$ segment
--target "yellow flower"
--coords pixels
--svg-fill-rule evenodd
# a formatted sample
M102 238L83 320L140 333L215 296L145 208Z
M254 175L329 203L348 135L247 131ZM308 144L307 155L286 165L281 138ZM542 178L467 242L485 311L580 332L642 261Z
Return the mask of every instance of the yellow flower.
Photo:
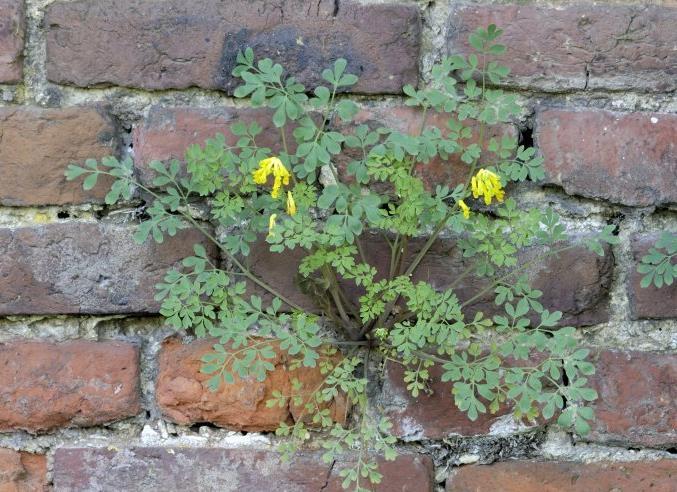
M274 181L271 193L272 198L278 198L282 185L288 185L291 175L280 159L277 157L270 157L259 162L259 168L253 172L253 179L256 184L262 185L266 183L270 174L274 175Z
M272 214L269 219L269 221L268 238L276 236L275 235L274 231L276 224L276 220L277 214Z
M291 216L295 215L297 211L295 202L291 191L287 191L287 214Z
M489 205L494 197L500 202L503 202L504 194L499 176L488 170L484 169L480 169L476 175L472 177L471 182L472 193L474 198L478 198L479 196L483 196L486 205Z
M466 203L462 200L460 200L459 199L458 204L462 211L463 215L466 219L468 219L470 215L470 210Z

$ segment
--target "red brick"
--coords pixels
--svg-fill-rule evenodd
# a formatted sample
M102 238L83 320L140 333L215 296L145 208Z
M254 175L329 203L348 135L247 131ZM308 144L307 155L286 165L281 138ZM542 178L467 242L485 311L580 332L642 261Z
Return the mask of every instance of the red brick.
M196 229L182 230L159 245L151 239L139 246L132 238L137 227L132 226L85 222L72 222L30 227L0 229L0 315L33 314L157 313L160 305L154 299L155 292L154 285L162 279L167 270L177 265L184 257L193 255L193 243L202 242L213 256L215 250Z
M188 147L193 144L203 145L206 139L212 138L218 134L224 134L227 145L235 145L238 139L230 130L230 126L238 121L247 124L257 122L263 130L256 142L261 147L268 147L278 152L281 148L281 137L279 131L272 123L272 113L266 109L238 108L192 108L188 107L168 108L154 105L145 120L133 130L133 141L136 167L141 181L145 183L151 183L155 173L148 167L151 160L166 161L172 159L182 160ZM287 141L291 144L295 141L290 129L287 134Z
M188 4L182 1L135 0L132 7L127 0L83 0L75 2L58 2L48 6L45 23L47 30L47 70L49 81L80 86L118 85L148 89L181 89L195 86L207 89L221 89L230 94L239 83L232 75L237 53L249 45L260 58L271 57L309 87L321 82L320 73L336 59L342 57L348 60L348 71L362 77L354 91L364 93L399 93L404 84L417 84L420 23L418 7L398 4L365 5L349 0L338 3L331 0L310 3L299 0L287 0L273 4L264 0L236 0L232 1L202 0Z
M258 382L253 379L237 379L231 384L222 384L216 392L210 391L206 382L212 376L200 372L202 356L213 351L214 339L199 340L189 344L182 344L177 338L170 338L164 342L159 361L160 368L157 384L157 401L164 414L172 420L182 424L205 422L232 429L252 431L275 430L281 422L291 422L304 414L303 409L293 404L268 408L265 403L271 398L274 389L288 395L292 392L291 381L296 378L302 383L305 391L310 391L321 383L319 369L299 369L291 371L286 368L286 357L283 351L277 350L277 358L271 361L275 366L275 370L269 373L263 382ZM344 422L347 412L346 403L344 397L338 397L329 407L335 420ZM271 340L271 345L275 348L275 342Z
M677 443L677 363L677 355L652 352L622 351L601 351L596 362L596 374L590 377L590 384L597 390L599 398L594 404L596 417L592 424L592 431L585 439L599 442L647 447L674 447Z
M92 426L114 421L135 415L140 411L139 394L139 357L137 348L126 342L91 342L81 341L59 344L40 342L17 341L0 345L0 367L4 367L0 375L0 432L21 429L31 432L39 432L65 426Z
M24 12L24 2L21 0L0 0L0 83L16 83L22 81L23 53L25 27Z
M69 490L112 489L132 492L151 490L212 490L218 483L218 490L229 492L239 491L246 492L284 491L305 492L338 492L342 490L338 474L343 464L338 462L333 468L323 463L319 455L307 454L297 454L290 463L283 463L276 452L247 449L192 448L135 448L116 451L98 448L60 448L55 451L54 466L54 485L56 490ZM384 476L382 483L374 488L375 492L395 491L410 492L433 491L432 464L428 457L417 455L401 455L393 462L381 462L381 469Z
M429 369L432 380L430 386L431 394L421 392L417 398L412 397L404 382L404 368L400 364L388 363L381 399L385 414L393 422L392 434L406 440L438 439L453 435L471 436L488 434L493 426L501 418L513 412L508 406L502 406L496 414L480 414L476 421L471 421L465 412L458 409L451 392L453 384L441 382L440 378L443 372L441 366L437 365Z
M670 92L677 88L676 66L677 56L674 47L677 42L677 31L673 28L677 20L677 9L652 5L612 5L584 3L547 6L530 4L484 5L461 5L453 9L448 21L449 28L448 50L450 54L471 52L467 39L469 34L479 26L484 27L493 23L505 31L499 41L507 47L507 53L497 59L512 69L508 84L557 92L568 89L602 89Z
M637 267L642 259L655 244L659 237L658 233L648 235L637 235L632 238L632 246L634 261L631 267L628 283L628 291L632 316L633 319L650 318L658 319L677 318L677 283L673 283L671 286L665 285L657 289L653 284L643 289L640 284L644 274L637 273Z
M0 448L0 492L35 492L47 490L46 480L47 466L46 457L42 455L20 452L8 449Z
M652 206L677 202L677 188L674 183L677 172L677 115L654 113L619 113L601 110L580 110L546 109L537 113L535 132L535 140L545 159L546 182L563 187L566 193L633 206Z
M465 466L454 470L446 483L446 490L450 492L493 492L499 490L503 492L585 492L594 491L643 492L670 492L674 490L674 481L677 474L677 460L661 460L652 462L627 462L619 463L607 462L593 463L516 461L496 463L488 466L482 465Z
M562 325L585 326L609 320L608 297L613 265L613 256L607 247L605 257L600 257L581 245L551 257L526 271L531 279L533 286L543 292L542 303L549 311L558 310L563 312ZM301 292L297 284L298 265L305 253L299 249L285 253L284 262L279 254L270 252L268 244L262 240L254 244L249 258L252 271L306 309L316 309L312 299ZM461 257L452 241L439 240L431 249L415 272L414 279L430 282L438 290L446 289L470 263ZM366 237L364 241L367 260L385 275L388 267L389 251L387 244L377 239ZM487 284L486 280L469 275L455 286L455 291L461 301L467 300L484 289ZM480 309L489 314L496 314L498 308L494 303L493 290L489 292L468 306L468 314ZM352 299L357 299L362 292L349 282L346 287ZM541 250L535 249L524 251L521 261L527 261ZM413 256L422 242L412 241L410 250ZM581 236L572 240L577 241L585 238Z
M102 202L112 181L103 179L92 191L82 191L82 180L67 182L64 174L69 163L82 163L89 158L99 158L117 153L118 140L113 122L100 108L84 107L57 109L47 109L27 107L0 108L0 159L3 171L3 178L0 182L0 204L15 206L38 205L57 205L75 203Z

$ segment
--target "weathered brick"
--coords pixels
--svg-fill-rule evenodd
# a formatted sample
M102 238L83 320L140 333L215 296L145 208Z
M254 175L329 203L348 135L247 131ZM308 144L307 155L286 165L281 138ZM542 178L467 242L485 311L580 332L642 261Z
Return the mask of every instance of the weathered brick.
M595 363L596 371L595 375L590 377L590 383L598 392L599 398L594 404L596 417L592 424L592 432L585 438L592 441L649 447L670 447L677 444L677 388L674 383L677 379L677 355L652 352L622 351L605 351L600 352Z
M449 32L447 48L450 54L471 52L467 39L469 34L479 26L483 27L493 23L505 31L500 40L509 50L497 60L510 67L509 85L559 92L566 89L632 89L642 91L669 92L677 88L677 54L674 49L677 33L673 26L677 23L677 9L652 5L616 5L584 3L570 5L551 6L528 4L465 4L453 9L448 21Z
M628 281L628 291L632 316L633 319L648 318L677 318L677 282L670 286L664 285L658 289L653 284L643 289L640 284L644 274L637 273L637 267L640 263L643 256L647 255L650 248L654 247L655 243L659 239L659 234L650 234L646 235L635 235L632 239L633 256L635 261L632 265Z
M298 379L303 385L304 391L309 391L317 387L323 380L318 369L305 368L293 370L287 369L285 353L276 348L276 358L270 362L276 367L262 383L251 378L244 380L237 378L233 384L222 384L216 392L210 391L206 382L212 376L200 372L202 356L213 351L214 339L201 340L185 345L175 338L165 340L159 360L159 374L157 384L157 402L165 415L178 423L187 424L198 422L209 422L222 427L250 431L275 430L281 422L287 422L306 417L302 406L290 403L282 407L276 406L268 408L265 403L272 398L272 393L275 389L283 394L292 394L292 379ZM329 406L333 419L344 422L347 413L346 402L344 396L339 396ZM271 339L271 346L276 347L275 342Z
M65 426L92 426L136 415L140 411L139 394L139 365L137 348L126 342L95 342L81 341L59 344L42 342L18 341L0 344L0 365L3 369L0 373L0 431L22 429L32 432L39 432Z
M194 108L188 107L168 108L161 106L153 106L145 120L133 130L133 141L135 157L135 165L142 183L151 183L155 174L148 165L153 160L167 161L173 159L182 160L188 147L193 144L202 145L206 139L211 138L218 134L224 134L227 145L235 145L239 137L232 134L229 127L238 121L247 124L256 122L261 126L262 132L257 138L258 147L268 147L276 152L282 149L280 131L272 124L272 111L264 109L224 107L214 108ZM290 125L286 137L290 146L294 141Z
M0 492L38 492L47 490L46 481L47 466L46 457L42 455L14 451L10 449L0 448Z
M559 310L563 312L562 325L583 326L603 322L609 319L608 296L613 265L613 255L608 247L602 258L581 245L539 262L526 271L534 287L544 292L540 302L550 311ZM249 258L252 271L306 309L315 309L312 298L302 293L297 284L298 265L305 253L299 249L280 255L269 251L269 245L262 240L254 244ZM428 281L438 290L445 289L465 270L472 260L462 259L453 242L439 240L426 255L413 275L415 280ZM389 248L384 241L367 237L364 242L367 259L383 276L387 272L389 257ZM453 288L461 301L467 300L479 293L488 285L486 280L469 275ZM493 291L489 291L467 307L469 314L479 309L488 314L496 314L498 309L493 302ZM524 251L521 261L528 261L540 252L536 249ZM354 284L347 283L350 298L356 299L361 293L360 289L350 288ZM423 242L412 241L410 249L411 260ZM581 237L572 239L577 242L585 238Z
M670 492L674 490L674 481L677 474L677 460L661 460L646 462L625 462L621 463L607 462L591 463L520 461L500 462L488 466L484 465L465 466L454 470L446 483L446 490L450 492L491 492L499 490L503 492L554 492L559 491L576 492L603 491L637 492L641 491Z
M438 439L453 435L461 435L468 436L488 434L491 430L492 425L497 424L500 418L512 412L508 406L502 406L496 414L480 414L476 421L471 421L465 412L459 410L454 401L451 383L443 383L440 379L443 372L441 366L436 365L429 369L431 377L430 393L421 392L417 398L412 397L404 382L404 368L400 364L390 363L387 367L380 401L385 413L393 424L392 433L405 440Z
M274 491L297 492L338 492L342 490L338 474L344 465L340 461L333 467L322 462L319 455L299 454L291 462L283 463L276 452L249 449L189 448L135 448L118 451L98 448L60 448L55 451L54 466L54 485L56 490L99 490L104 491L123 490L131 492L151 490L217 490L225 492L255 492ZM374 487L374 491L428 492L433 490L432 465L430 458L418 455L402 455L392 462L380 462L380 469L384 476L380 485Z
M16 83L22 80L24 33L25 29L24 10L24 4L23 0L0 0L0 83Z
M84 107L57 109L47 109L26 107L12 108L0 108L0 164L4 173L0 185L0 204L14 206L37 205L57 205L75 203L102 202L111 181L103 179L92 191L82 191L82 180L67 182L64 174L69 163L81 163L88 158L99 158L117 153L118 140L113 122L100 108Z
M79 86L116 85L154 89L198 87L232 92L239 82L232 74L237 52L251 46L259 58L271 57L309 87L321 82L321 71L340 57L348 59L348 71L362 77L354 91L364 93L399 93L404 84L417 82L420 29L419 11L415 6L394 4L366 5L353 1L322 0L311 4L300 0L286 0L273 4L264 0L238 0L232 1L202 0L188 4L179 0L163 1L149 0L82 0L74 2L60 1L49 6L46 14L48 78L54 82Z
M590 110L546 109L537 113L535 132L535 141L545 159L546 182L563 187L566 193L633 206L651 206L677 202L677 188L674 183L677 172L677 115L656 113L619 113L602 110Z
M185 257L193 254L192 244L202 242L213 255L214 249L197 230L189 229L178 232L176 236L166 238L161 245L150 240L139 246L133 240L134 226L74 222L49 224L42 226L0 229L0 315L33 314L157 313L160 305L154 299L154 286L164 275L166 271Z

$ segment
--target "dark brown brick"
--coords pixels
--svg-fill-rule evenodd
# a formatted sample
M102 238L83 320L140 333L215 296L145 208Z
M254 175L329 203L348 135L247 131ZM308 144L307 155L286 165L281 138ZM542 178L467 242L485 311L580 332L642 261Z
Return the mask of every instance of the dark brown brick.
M586 439L595 441L629 446L633 445L645 447L674 447L677 443L677 388L674 383L677 379L677 355L652 352L622 351L606 351L600 351L596 363L596 374L590 377L591 384L597 390L599 398L594 404L596 417L592 424L592 431Z
M42 226L0 229L0 315L29 314L158 313L159 305L154 299L154 285L163 278L165 272L185 257L193 254L193 244L202 241L213 255L214 250L196 229L181 230L175 237L166 237L164 243L158 244L150 240L139 246L133 240L134 226L76 222L50 224Z
M476 29L493 23L506 31L500 40L509 50L497 60L512 69L508 84L557 92L568 89L603 89L669 92L677 89L677 54L674 49L677 33L673 26L677 23L677 9L652 5L616 5L584 3L570 5L551 6L528 4L465 4L453 9L448 21L450 31L447 48L450 54L471 52L467 40L469 34Z
M643 289L640 284L644 274L637 273L637 267L643 258L655 244L659 237L658 233L657 234L637 235L632 238L632 246L634 262L631 266L628 283L628 289L631 311L633 319L650 318L658 319L677 318L677 282L657 288L653 284Z
M656 113L618 113L601 110L578 110L548 109L537 113L535 136L536 143L545 159L546 182L563 187L566 193L633 206L647 206L667 204L677 202L677 188L674 183L677 172L677 115Z
M420 20L417 6L395 4L363 5L358 2L325 0L311 3L299 0L286 0L273 4L264 0L236 0L232 1L202 0L188 4L179 0L164 1L152 0L82 0L74 2L60 1L49 6L46 14L48 78L53 82L80 86L117 85L150 89L181 89L195 86L207 89L222 89L230 94L240 82L231 75L238 51L251 46L259 58L271 57L309 87L319 83L322 70L341 57L348 59L348 71L362 77L354 91L364 93L399 93L405 83L417 84Z
M54 461L54 485L56 490L123 490L131 492L151 490L212 490L217 489L224 492L271 492L275 491L296 492L338 492L342 491L338 475L343 466L341 462L332 467L323 463L319 455L299 454L289 463L282 462L277 452L248 449L191 448L134 448L115 451L98 448L61 448L56 450ZM384 476L381 484L372 488L376 492L396 491L409 492L433 492L432 465L430 458L419 455L402 455L392 462L381 462L381 471Z
M182 160L188 147L193 144L203 145L206 139L211 138L218 134L224 134L227 145L235 145L238 139L230 130L230 126L238 121L247 124L257 122L263 130L257 140L258 147L268 147L277 153L281 148L281 137L279 131L272 123L272 113L266 109L238 108L192 108L188 107L170 108L154 106L145 120L133 130L133 138L136 168L142 182L150 184L155 174L148 166L152 160L166 161L172 159ZM290 145L294 142L290 129L286 137Z
M0 0L0 83L16 83L22 80L23 55L25 24L24 13L24 4L23 0Z
M301 406L292 404L268 408L266 402L272 398L272 393L275 389L283 394L292 394L292 380L297 378L303 385L304 391L309 391L317 387L323 381L318 369L304 368L290 371L286 365L287 360L284 352L278 349L277 358L270 361L276 366L263 382L237 379L231 384L222 384L216 392L209 390L206 381L212 376L200 372L202 356L213 351L216 339L199 340L189 344L183 344L176 337L164 341L159 360L159 371L157 385L157 401L164 414L172 420L182 424L205 422L232 429L252 431L275 430L281 422L291 422L305 413ZM344 421L347 415L346 399L340 395L329 407L335 420ZM275 341L271 340L271 346L276 347Z
M81 164L88 158L99 158L117 153L118 140L112 120L100 109L89 107L81 107L58 109L46 109L26 107L16 108L0 108L0 164L4 173L0 182L0 204L15 206L38 205L55 205L92 202L102 202L112 181L104 179L91 191L83 191L81 179L67 183L64 174L69 163Z
M503 492L578 492L601 491L636 492L670 492L674 490L674 481L677 474L677 460L658 460L660 461L615 463L611 462L588 463L566 462L513 461L496 463L488 466L484 465L465 466L454 470L446 483L446 490L450 492L493 492L499 490Z
M140 411L139 392L139 358L137 348L126 342L94 342L78 341L59 344L40 342L12 342L0 345L0 365L3 369L0 373L0 432L21 429L33 432L43 431L65 426L93 426L135 415Z
M550 311L559 310L563 312L562 325L586 326L609 320L608 297L613 265L613 256L607 247L605 257L598 256L581 245L539 262L526 271L534 287L543 291L542 304ZM306 309L315 309L312 298L303 294L297 285L298 266L305 252L299 249L285 253L284 261L279 254L270 252L268 244L264 240L254 244L249 259L252 271ZM415 272L414 279L430 282L438 290L446 289L469 264L469 260L461 258L453 242L440 240L432 247ZM372 238L364 238L367 260L385 275L388 267L389 249L385 242ZM455 291L461 301L469 299L484 289L487 284L486 280L469 275L455 286ZM489 291L467 307L469 314L479 309L488 314L496 314L497 308L493 301L493 291ZM521 261L527 261L541 251L532 249L524 252ZM347 284L351 298L356 299L362 292ZM412 257L422 243L414 241L411 246ZM583 240L582 236L573 241Z

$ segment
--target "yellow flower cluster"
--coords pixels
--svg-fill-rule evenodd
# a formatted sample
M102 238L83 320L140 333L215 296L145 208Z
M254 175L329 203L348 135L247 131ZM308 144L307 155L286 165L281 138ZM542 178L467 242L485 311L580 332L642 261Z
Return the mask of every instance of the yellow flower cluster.
M274 178L271 194L272 198L278 198L282 187L289 185L291 174L278 157L270 157L259 162L259 167L253 173L253 177L254 183L261 185L266 184L271 173ZM286 210L287 214L291 216L295 215L297 211L296 204L292 192L287 190ZM269 218L268 238L275 235L274 231L276 224L277 214L272 214Z
M500 202L503 202L504 194L499 176L488 170L484 169L480 169L476 175L472 177L471 184L472 191L474 199L483 196L485 204L489 205L494 197Z
M259 162L259 168L253 172L253 179L256 184L262 185L267 183L268 178L271 173L274 177L274 181L271 194L272 198L278 198L282 185L288 185L290 180L291 174L278 157L270 157Z

